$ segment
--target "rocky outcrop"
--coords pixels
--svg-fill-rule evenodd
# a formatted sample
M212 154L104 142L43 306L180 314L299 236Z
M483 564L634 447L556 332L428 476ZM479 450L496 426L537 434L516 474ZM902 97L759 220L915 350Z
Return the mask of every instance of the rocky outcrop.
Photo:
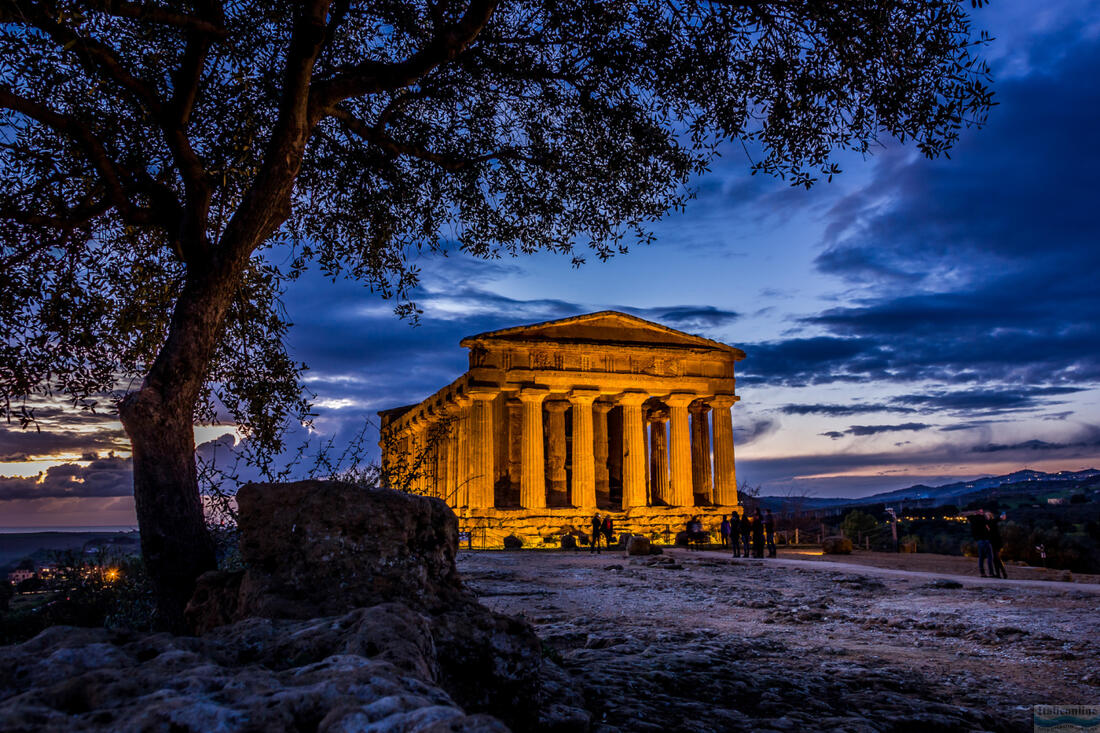
M291 484L248 485L238 494L243 572L206 574L201 580L186 614L200 637L178 637L53 628L20 646L0 648L0 730L206 730L435 731L584 730L590 716L577 706L540 704L541 676L556 690L570 679L542 658L542 646L529 623L487 610L462 583L456 570L457 522L443 501L333 482L308 481Z
M445 608L462 599L472 599L462 587L454 567L457 544L457 520L443 501L391 491L373 491L340 482L305 481L287 484L248 484L238 491L241 556L247 569L241 573L204 576L188 609L188 619L199 633L221 622L255 616L274 618L314 618L395 599L422 610Z
M276 731L313 730L327 732L368 730L502 732L509 730L502 722L485 714L467 715L442 688L429 682L437 662L428 623L394 603L355 611L339 617L302 621L247 620L222 628L205 638L125 633L55 626L22 645L0 648L0 729L11 733L53 731Z
M461 583L454 563L457 550L457 519L441 500L389 491L372 490L337 482L307 481L288 484L250 484L239 491L241 554L247 569L237 574L209 574L201 579L187 616L201 634L221 624L249 618L300 619L328 616L379 604L396 604L393 616L424 624L436 653L426 681L442 685L464 708L496 714L517 727L530 727L539 711L528 702L538 694L541 644L528 624L487 611Z

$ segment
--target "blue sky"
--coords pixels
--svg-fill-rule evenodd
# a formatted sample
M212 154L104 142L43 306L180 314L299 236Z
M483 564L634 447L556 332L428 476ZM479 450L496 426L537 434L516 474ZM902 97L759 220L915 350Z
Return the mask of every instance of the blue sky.
M467 364L461 337L490 329L614 308L739 346L749 355L739 366L740 403L734 408L739 478L775 494L852 495L1029 467L1052 471L1100 465L1100 243L1097 128L1100 114L1100 0L995 0L974 19L997 38L988 51L998 104L984 129L965 131L949 160L924 161L911 148L890 144L868 159L843 159L844 174L807 192L749 173L741 146L727 148L708 174L694 182L695 201L657 225L655 244L575 269L566 257L546 255L485 262L459 255L422 257L423 285L414 297L425 312L416 328L395 318L390 304L356 284L307 276L287 293L292 355L310 365L306 384L316 394L318 435L344 440L378 409L419 400L458 376ZM119 524L131 513L125 443L108 419L49 412L40 433L22 433L15 424L0 432L0 524ZM226 431L213 426L199 431L203 441Z

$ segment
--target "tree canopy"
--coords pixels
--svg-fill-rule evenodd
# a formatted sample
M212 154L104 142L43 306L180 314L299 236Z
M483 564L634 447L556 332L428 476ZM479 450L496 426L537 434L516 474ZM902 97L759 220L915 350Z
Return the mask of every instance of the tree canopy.
M993 102L968 13L975 0L439 0L432 2L309 0L256 3L209 0L2 0L0 8L0 384L4 414L30 419L35 398L60 393L85 406L113 395L135 447L135 486L146 554L154 554L150 497L193 493L193 471L171 490L173 471L187 473L191 421L226 416L271 453L289 416L305 415L296 363L284 349L287 318L278 301L286 282L311 267L360 280L383 296L398 296L400 313L417 279L412 252L455 248L483 258L551 249L581 261L589 252L604 259L650 237L648 226L689 199L691 181L728 141L745 144L751 168L805 186L836 173L838 153L869 151L884 138L910 142L930 158L948 152L964 125L982 123ZM194 512L194 503L183 499L162 511ZM142 438L154 428L172 440Z

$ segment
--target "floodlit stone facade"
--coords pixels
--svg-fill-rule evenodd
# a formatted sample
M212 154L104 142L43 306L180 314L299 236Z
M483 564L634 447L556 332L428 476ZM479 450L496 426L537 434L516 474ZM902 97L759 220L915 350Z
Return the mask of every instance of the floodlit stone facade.
M469 349L469 371L419 404L380 412L385 475L413 475L405 489L444 499L459 516L461 530L470 532L474 546L501 546L504 536L516 534L528 545L558 545L563 534L588 533L592 513L611 514L617 534L630 531L668 542L695 515L713 532L723 515L738 507L731 408L736 403L734 365L745 356L739 349L618 312L603 312L485 333L463 339L461 345Z

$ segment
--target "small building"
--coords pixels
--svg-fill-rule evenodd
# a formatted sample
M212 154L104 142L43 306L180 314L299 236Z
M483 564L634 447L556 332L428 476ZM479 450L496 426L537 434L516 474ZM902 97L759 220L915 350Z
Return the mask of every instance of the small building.
M28 569L19 569L9 572L7 576L9 583L14 584L18 584L24 581L35 577L37 571Z
M608 311L479 334L460 341L469 351L469 371L419 404L380 411L383 473L392 487L441 498L453 508L475 546L502 546L503 537L514 533L528 545L587 528L593 512L611 513L618 532L631 531L659 539L672 538L696 514L714 532L723 515L738 507L731 408L736 403L734 365L746 355L739 349L623 313Z

